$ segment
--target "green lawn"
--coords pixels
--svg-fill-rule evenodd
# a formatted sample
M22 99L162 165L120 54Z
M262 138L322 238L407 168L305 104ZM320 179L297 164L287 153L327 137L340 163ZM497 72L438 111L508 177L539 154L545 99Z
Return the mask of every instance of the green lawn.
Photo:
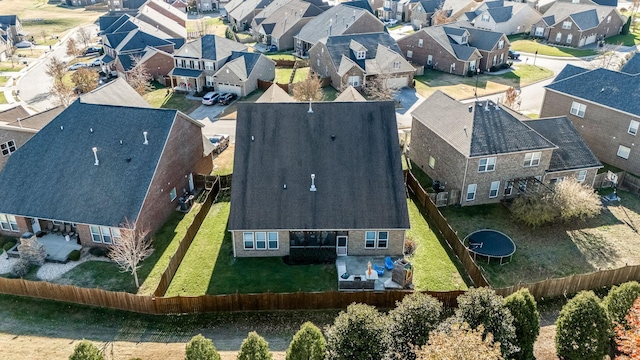
M13 65L11 61L0 62L0 72L18 72L26 66L20 61L16 59L13 63Z
M630 29L629 33L625 35L622 34L609 37L605 39L605 43L610 44L614 44L616 45L621 44L624 46L632 46L640 44L640 26L638 26L636 30Z
M324 101L333 101L338 97L339 93L336 89L329 85L330 86L323 87L322 90L324 95L323 100Z
M0 87L2 87L6 85L9 79L9 77L4 76L0 76Z
M431 226L425 218L414 201L408 199L408 204L411 229L407 233L407 238L413 240L417 246L416 252L409 259L413 265L414 273L413 281L416 290L445 291L460 289L468 289L461 274L465 274L462 266L457 259L444 242L439 240Z
M79 265L59 278L51 282L59 284L67 284L81 287L96 288L112 291L125 291L131 293L136 293L135 282L133 276L129 273L121 272L117 265L113 262L93 261L88 261Z
M257 258L233 258L231 234L226 230L230 207L230 202L219 202L213 206L187 253L168 290L166 296L196 296L206 294L254 293L270 292L323 291L337 290L337 275L335 265L301 265L291 266L284 263L281 257Z
M411 171L420 185L428 192L433 192L432 187L433 182L431 178L416 164L412 161L410 161L410 167Z
M4 92L0 92L0 104L5 104L7 103L6 96L5 98Z
M539 55L543 55L561 57L584 57L597 55L597 52L589 49L580 49L549 45L540 43L538 40L528 40L521 39L517 40L512 40L510 49L533 54L537 51Z
M282 84L288 84L290 79L291 75L293 69L291 68L276 67L275 72L275 82Z
M176 109L181 111L186 114L190 113L200 106L200 102L193 100L188 100L185 95L171 92L167 96L167 88L159 83L153 83L154 89L143 96L148 103L153 107L157 108L172 109Z
M306 80L310 72L310 67L302 67L297 69L293 80L293 83L296 83L301 81Z
M283 60L296 60L296 58L291 54L291 50L287 50L289 51L274 52L270 52L264 53L265 56L271 59L276 60L276 59Z

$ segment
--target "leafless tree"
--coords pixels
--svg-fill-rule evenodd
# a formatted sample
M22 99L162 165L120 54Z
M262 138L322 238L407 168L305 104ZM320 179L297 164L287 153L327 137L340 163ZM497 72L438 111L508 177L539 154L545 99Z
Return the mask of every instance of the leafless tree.
M72 80L76 86L76 89L81 93L85 93L94 90L98 85L98 73L95 71L88 68L80 68L73 73L71 77Z
M70 56L77 56L81 54L81 50L78 47L77 43L73 38L69 38L67 42L66 53Z
M293 96L296 100L301 101L309 101L310 98L313 101L322 101L324 97L322 90L320 77L309 72L307 79L297 83L295 83L293 91Z
M41 31L40 29L39 35L42 37L43 43L46 42L48 34L47 30L46 29L42 29Z
M431 21L432 25L440 25L452 22L454 20L448 16L448 10L444 8L444 1L435 11L431 18Z
M513 109L513 105L518 104L520 100L521 96L521 91L516 89L515 87L509 87L505 93L504 104L509 107Z
M78 37L83 43L86 48L91 42L91 34L89 30L85 27L82 27L78 29L77 34L78 32Z
M54 79L54 82L62 82L62 80L67 71L66 64L58 58L54 56L51 60L46 69L46 74L50 76Z
M590 61L586 63L586 67L591 69L602 68L609 68L609 69L617 67L620 62L616 60L618 56L617 53L622 46L622 44L608 44L604 43L602 47L597 48L598 55Z
M9 44L6 48L5 52L8 59L9 58L11 60L12 68L15 67L15 52L16 48L13 46L9 46Z
M140 56L131 56L132 61L133 65L132 69L128 71L126 75L126 79L130 86L136 90L140 95L142 95L148 92L152 89L150 82L152 77L147 68L146 64L142 62Z
M152 254L153 250L150 240L148 239L149 231L141 227L126 221L121 232L121 236L110 248L108 255L120 268L124 272L131 272L135 280L136 288L140 287L138 276L137 272L142 261Z
M640 0L632 0L632 5L630 10L631 14L631 27L634 31L637 29L638 23L635 21L637 16L638 11L640 8Z
M365 84L363 88L364 93L371 99L384 100L390 100L394 98L395 91L387 86L389 76L385 74L379 74L379 75L367 78Z
M72 87L68 85L61 81L55 81L53 85L50 89L52 95L57 103L65 107L68 107L74 99L74 93Z

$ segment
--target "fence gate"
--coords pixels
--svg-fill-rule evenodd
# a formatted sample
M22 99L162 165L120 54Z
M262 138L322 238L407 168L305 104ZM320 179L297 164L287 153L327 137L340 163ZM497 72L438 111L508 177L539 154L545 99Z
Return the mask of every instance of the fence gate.
M429 193L429 196L434 203L437 207L443 207L448 205L448 192L441 192L437 193Z

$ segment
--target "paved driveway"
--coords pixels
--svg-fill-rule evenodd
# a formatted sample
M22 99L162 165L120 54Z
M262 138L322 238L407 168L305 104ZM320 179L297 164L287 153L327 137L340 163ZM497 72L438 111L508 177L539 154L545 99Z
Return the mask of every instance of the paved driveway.
M202 105L189 114L193 119L201 120L206 118L213 119L217 118L228 106L224 106L216 104L217 105Z

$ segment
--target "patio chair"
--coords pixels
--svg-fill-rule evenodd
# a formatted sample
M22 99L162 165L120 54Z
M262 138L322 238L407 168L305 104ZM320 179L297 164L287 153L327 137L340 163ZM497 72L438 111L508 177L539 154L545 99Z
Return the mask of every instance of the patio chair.
M385 259L385 266L387 270L393 270L394 266L394 264L390 256L387 256Z
M374 263L373 268L376 272L377 272L378 276L382 276L384 274L385 270L385 268Z

